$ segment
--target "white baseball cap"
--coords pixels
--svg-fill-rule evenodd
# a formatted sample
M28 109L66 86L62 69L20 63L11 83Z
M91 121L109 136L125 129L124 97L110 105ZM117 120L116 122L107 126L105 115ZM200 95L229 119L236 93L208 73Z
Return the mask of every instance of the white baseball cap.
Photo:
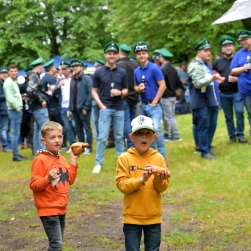
M154 133L155 131L155 130L153 122L151 118L143 115L139 115L139 116L132 120L131 125L131 133L133 133L141 129L148 129L153 131Z

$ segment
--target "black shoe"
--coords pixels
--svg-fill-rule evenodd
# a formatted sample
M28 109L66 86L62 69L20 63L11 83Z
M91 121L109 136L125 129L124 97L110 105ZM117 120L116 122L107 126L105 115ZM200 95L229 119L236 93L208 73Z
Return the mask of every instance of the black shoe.
M228 143L228 144L232 144L236 142L236 138L234 136L232 139L231 137Z
M201 150L200 147L195 147L195 149L194 153L198 153L202 151Z
M12 149L8 148L9 147L4 147L3 150L3 152L12 152Z
M111 148L115 147L115 143L111 143L111 142L107 144L106 147L107 148Z
M23 160L27 160L27 157L25 157L19 154L18 157L22 159Z
M202 158L209 159L215 159L215 155L214 157L211 153L207 153L206 155L202 156Z
M15 157L13 157L13 161L23 161L24 159L19 156Z
M242 137L243 138L238 138L238 142L241 143L247 143L248 141L246 138Z

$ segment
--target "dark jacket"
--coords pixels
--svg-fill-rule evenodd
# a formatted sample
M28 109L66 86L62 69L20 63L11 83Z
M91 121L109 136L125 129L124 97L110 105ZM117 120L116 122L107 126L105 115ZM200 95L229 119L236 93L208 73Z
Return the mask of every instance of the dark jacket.
M167 63L163 65L161 69L164 76L165 82L167 87L162 97L163 98L175 97L176 95L176 90L180 88L181 89L183 89L183 87L182 83L179 78L177 70L172 66L171 67L170 63Z
M135 91L134 86L134 71L138 66L139 65L135 62L131 61L128 57L123 57L125 58L119 58L121 59L117 60L117 65L126 70L128 82L128 94L125 98L126 101L133 103L137 103L139 100L139 94Z
M41 82L39 74L35 72L29 72L28 75L28 79L27 92L30 98L30 109L31 107L32 111L37 110L42 108L42 105L41 105L45 100L48 106L48 98L46 93Z
M0 78L0 115L8 115L8 109L7 111L8 107L7 109L6 101L3 89L3 82Z
M77 110L81 110L83 109L87 111L91 111L92 103L92 92L91 94L92 88L92 82L91 77L82 73L78 79L79 81L77 85L76 95L76 108ZM73 111L73 87L74 75L71 80L70 89L70 96L69 107L69 111Z

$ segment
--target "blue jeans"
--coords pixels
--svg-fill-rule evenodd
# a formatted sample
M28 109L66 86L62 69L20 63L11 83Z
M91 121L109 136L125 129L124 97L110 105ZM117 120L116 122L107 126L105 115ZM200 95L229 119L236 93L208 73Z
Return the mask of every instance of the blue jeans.
M8 148L9 146L7 135L9 119L9 116L7 115L0 115L0 137L2 144L3 148Z
M130 139L128 135L131 131L131 122L136 116L137 103L131 103L125 100L124 101L125 116L124 127L124 134L127 140L127 148L134 147L134 144Z
M240 138L244 137L244 103L242 99L241 101L240 95L237 91L237 93L229 94L225 94L221 92L220 95L221 105L224 112L229 137L231 138L235 138L236 136ZM234 117L233 115L235 111L236 121L237 126L235 129L234 121Z
M244 98L244 104L246 108L248 115L248 120L250 128L250 136L251 134L251 95Z
M75 122L75 127L76 133L80 142L85 142L85 136L84 131L85 129L86 136L86 140L89 145L89 149L92 150L92 142L93 142L91 125L90 123L91 115L91 111L89 111L88 110L87 115L83 115L83 114L82 110L78 111L75 110L71 113L73 114L73 118Z
M92 104L92 120L94 127L95 137L97 140L99 132L98 126L99 120L99 113L100 109L96 102L93 99Z
M102 165L104 158L104 154L106 147L106 142L108 138L111 124L113 122L116 151L117 156L121 155L124 151L124 140L123 136L124 132L124 110L114 110L106 108L107 109L101 110L100 109L99 124L99 134L97 143L96 158L96 164L100 164Z
M18 142L20 134L20 130L22 119L22 112L23 111L19 112L13 109L8 109L8 112L11 123L12 136L11 141L11 146L13 153L13 157L18 157Z
M125 224L124 225L123 230L125 238L125 245L126 251L140 251L140 244L142 233L142 229L144 232L144 239L145 251L158 251L160 246L161 238L161 224L145 225Z
M206 107L198 109L197 108L198 124L197 128L198 130L198 138L199 144L201 151L201 155L202 157L209 153L210 153L210 151L211 145L216 128L217 124L218 112L219 110L217 106L212 106L214 107Z
M47 108L41 108L33 111L34 123L35 124L34 127L33 144L33 154L37 154L36 153L39 149L43 149L46 147L42 144L41 140L42 136L41 135L41 127L42 127L44 123L48 121L48 112Z
M67 112L68 108L61 108L60 112L64 127L64 131L70 143L70 145L76 142L76 140L74 134L72 125L67 116Z
M180 134L179 133L178 128L175 117L175 105L176 97L171 97L167 98L163 98L161 99L161 103L163 115L164 128L165 132L164 133L168 135L172 138L176 139L180 138ZM169 133L169 129L170 127L170 131Z
M61 251L62 249L63 244L63 240L65 225L65 215L56 215L54 216L41 216L40 218L42 222L44 228L49 241L49 246L47 250L48 251Z
M142 102L140 107L140 111L141 115L144 115L150 117L153 121L154 126L156 135L157 135L155 140L152 146L154 149L154 143L156 143L158 150L163 157L166 158L166 152L165 148L164 139L160 126L160 124L162 117L162 109L159 103L155 106L151 106Z

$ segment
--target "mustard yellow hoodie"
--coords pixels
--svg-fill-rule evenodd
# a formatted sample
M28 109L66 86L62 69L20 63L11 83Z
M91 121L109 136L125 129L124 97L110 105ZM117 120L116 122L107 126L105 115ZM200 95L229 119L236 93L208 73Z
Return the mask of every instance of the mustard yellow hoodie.
M148 164L159 166L166 168L166 164L162 155L155 150L151 148L145 154L141 156L134 148L130 148L124 153L119 156L116 169L116 184L119 190L124 194L123 217L122 222L127 224L146 225L162 223L162 213L161 192L165 191L168 185L169 179L158 183L153 181L154 175L152 175L144 185L141 183L140 178L142 176L143 170L146 166Z

